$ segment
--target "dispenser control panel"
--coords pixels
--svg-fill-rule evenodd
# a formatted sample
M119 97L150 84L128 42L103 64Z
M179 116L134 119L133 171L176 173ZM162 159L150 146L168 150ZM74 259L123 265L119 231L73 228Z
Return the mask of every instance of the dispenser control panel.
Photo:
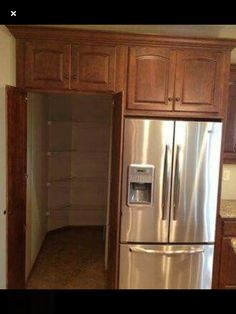
M153 201L153 194L154 172L154 166L152 165L147 165L131 164L129 165L128 174L128 199L127 201L128 205L146 205L151 206Z

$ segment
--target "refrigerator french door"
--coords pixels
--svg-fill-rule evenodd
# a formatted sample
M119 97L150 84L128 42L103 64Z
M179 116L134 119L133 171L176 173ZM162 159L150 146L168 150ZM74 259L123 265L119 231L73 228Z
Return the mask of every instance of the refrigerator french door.
M218 122L183 121L125 118L123 169L122 190L120 265L120 288L211 288L217 201L222 129L222 124Z

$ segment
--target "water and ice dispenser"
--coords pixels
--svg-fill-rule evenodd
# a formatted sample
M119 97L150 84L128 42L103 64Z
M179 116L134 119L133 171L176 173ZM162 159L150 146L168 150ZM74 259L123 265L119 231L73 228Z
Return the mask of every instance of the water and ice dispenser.
M145 165L131 164L129 165L128 174L128 205L146 205L151 206L153 202L153 195L154 173L154 166L152 165Z

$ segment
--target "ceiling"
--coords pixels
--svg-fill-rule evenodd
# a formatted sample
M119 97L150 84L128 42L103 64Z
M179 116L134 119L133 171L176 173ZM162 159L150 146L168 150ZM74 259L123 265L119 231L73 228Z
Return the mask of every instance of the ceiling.
M77 29L92 29L110 31L116 31L136 33L156 34L174 36L199 37L228 38L232 38L236 39L236 25L40 25L42 26L55 27L59 27Z
M236 39L236 25L39 25L41 26L70 28L77 29L91 29L109 31L129 32L134 33L156 34L170 36L195 37L200 37L223 38L229 38ZM232 53L232 62L236 63L236 49L234 49ZM31 26L36 26L35 24Z

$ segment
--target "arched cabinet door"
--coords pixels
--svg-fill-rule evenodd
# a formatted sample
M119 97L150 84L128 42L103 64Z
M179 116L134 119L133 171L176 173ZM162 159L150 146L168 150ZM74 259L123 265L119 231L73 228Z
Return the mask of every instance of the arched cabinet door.
M154 110L169 111L173 110L174 77L175 73L175 52L168 48L150 47L131 47L129 50L128 82L128 92L127 107L128 109L149 110Z
M223 53L201 49L187 50L177 51L175 87L174 111L201 112L205 112L220 113L222 110L221 105L222 103L224 79L223 74L224 74Z
M117 50L115 46L89 45L79 45L72 45L72 84L71 82L72 89L86 91L115 91L116 58L117 54Z

